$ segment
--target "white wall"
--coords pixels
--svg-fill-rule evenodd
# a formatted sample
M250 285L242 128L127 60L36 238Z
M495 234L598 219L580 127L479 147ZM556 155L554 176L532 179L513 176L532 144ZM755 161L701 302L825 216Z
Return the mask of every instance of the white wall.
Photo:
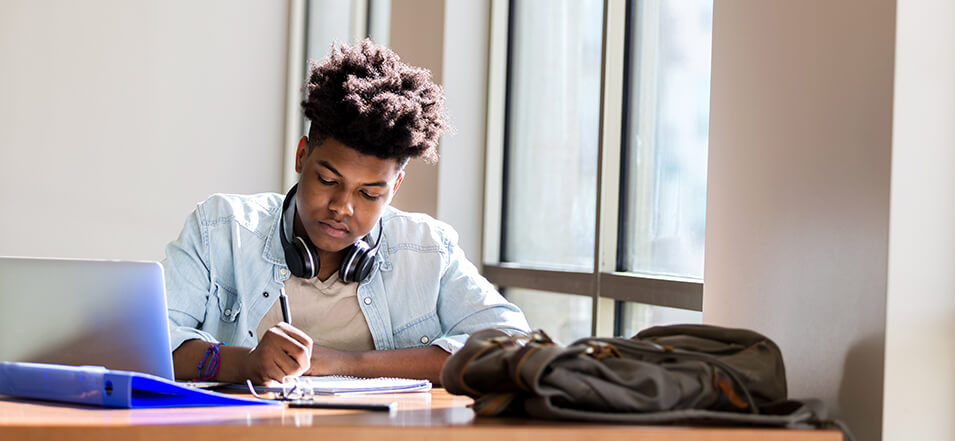
M10 0L0 2L0 203L0 255L59 256L161 260L166 242L175 239L185 218L198 201L215 192L246 193L281 190L280 184L285 87L287 3L283 2L235 1L128 1Z
M955 3L950 0L924 0L898 3L892 165L892 177L885 351L886 355L883 432L885 440L955 440L955 273L955 140L955 29Z
M791 397L820 397L865 440L878 440L881 432L891 153L895 4L893 0L860 0L783 2L716 0L714 9L704 302L703 322L756 329L777 341L784 352Z

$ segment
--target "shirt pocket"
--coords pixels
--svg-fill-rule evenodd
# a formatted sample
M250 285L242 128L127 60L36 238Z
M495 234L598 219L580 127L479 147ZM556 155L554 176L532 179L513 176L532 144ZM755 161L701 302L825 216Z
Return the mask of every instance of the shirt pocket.
M233 323L240 310L240 304L238 300L238 296L236 290L228 287L217 280L214 287L214 295L217 301L218 307L218 315L221 322Z
M420 347L428 346L442 335L441 326L435 311L433 311L428 314L415 319L402 326L397 327L394 332L394 337L397 349Z

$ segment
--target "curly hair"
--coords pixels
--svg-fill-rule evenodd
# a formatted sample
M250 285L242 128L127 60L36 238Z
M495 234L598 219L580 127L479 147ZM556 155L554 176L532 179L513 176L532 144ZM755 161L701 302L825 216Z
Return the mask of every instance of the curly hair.
M420 158L430 163L436 162L439 137L447 127L443 89L432 81L430 71L402 63L397 54L385 47L373 44L368 38L353 46L333 44L331 54L319 63L312 59L306 88L308 97L302 102L305 115L311 122L309 133L311 149L329 136L362 153L385 159L396 159L402 167L409 158Z

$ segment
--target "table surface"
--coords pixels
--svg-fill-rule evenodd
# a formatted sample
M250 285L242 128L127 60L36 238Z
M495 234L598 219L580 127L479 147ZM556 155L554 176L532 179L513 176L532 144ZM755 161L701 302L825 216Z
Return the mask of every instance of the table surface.
M777 440L842 441L839 431L645 426L534 420L519 418L477 418L468 406L473 402L470 398L452 395L440 388L430 392L336 397L322 397L321 401L397 403L396 409L390 412L325 409L294 409L284 406L249 406L153 409L106 409L0 397L0 440L51 440L55 439L86 440L107 438L149 440L172 439L219 439L227 441L277 439L285 441L321 439L327 437L363 440L460 440L493 441L544 439L551 441L594 439L609 440L749 440L770 441Z

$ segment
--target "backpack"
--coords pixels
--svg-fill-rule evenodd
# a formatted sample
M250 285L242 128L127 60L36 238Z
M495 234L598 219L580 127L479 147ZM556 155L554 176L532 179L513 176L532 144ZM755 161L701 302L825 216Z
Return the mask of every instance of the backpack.
M442 384L450 393L470 396L475 399L473 408L478 416L524 415L536 418L646 424L738 425L796 428L838 427L851 440L851 435L840 422L825 420L825 409L815 400L788 400L784 365L779 348L773 341L754 331L705 325L673 325L648 328L631 338L583 338L566 347L557 344L541 330L525 335L510 336L499 330L487 329L472 334L463 347L448 359L441 373Z

